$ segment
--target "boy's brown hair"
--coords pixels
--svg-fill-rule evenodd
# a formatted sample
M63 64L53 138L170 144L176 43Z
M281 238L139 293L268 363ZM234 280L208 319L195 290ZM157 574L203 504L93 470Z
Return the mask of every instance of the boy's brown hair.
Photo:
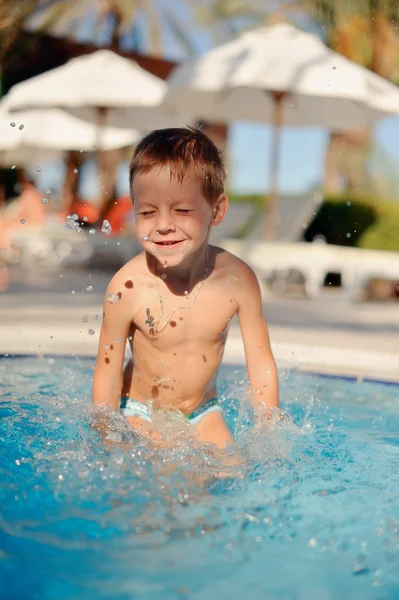
M137 146L132 157L129 168L129 178L131 195L134 176L138 174L147 173L154 168L170 167L171 177L176 176L181 183L191 167L201 186L203 196L211 204L215 203L218 198L224 191L224 183L226 176L222 153L208 136L198 128L170 128L166 129L155 130L143 138Z

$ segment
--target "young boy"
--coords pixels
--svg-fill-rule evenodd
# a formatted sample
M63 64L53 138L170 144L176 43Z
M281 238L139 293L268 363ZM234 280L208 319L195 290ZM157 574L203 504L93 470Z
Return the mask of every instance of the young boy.
M216 377L222 358L230 321L237 314L244 343L252 399L266 419L270 408L278 407L278 380L276 367L270 346L267 326L262 314L261 294L255 274L249 266L228 252L208 244L211 229L222 222L227 212L228 200L224 192L225 170L220 152L212 141L200 130L181 128L154 131L145 137L136 148L129 168L130 186L136 221L136 235L144 251L121 268L111 280L104 300L104 314L93 384L93 404L108 406L123 413L133 428L152 436L154 432L151 423L154 414L164 409L189 421L200 443L212 443L222 449L233 440L217 401ZM130 342L133 358L123 374L126 339Z

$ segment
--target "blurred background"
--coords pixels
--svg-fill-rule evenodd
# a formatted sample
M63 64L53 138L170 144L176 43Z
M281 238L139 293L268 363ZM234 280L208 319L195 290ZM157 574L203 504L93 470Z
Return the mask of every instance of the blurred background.
M261 280L265 311L278 357L309 368L361 376L369 374L397 381L399 370L399 252L399 39L398 34L399 4L383 0L153 0L0 0L0 71L2 99L0 103L0 353L94 354L99 332L102 297L111 275L141 248L134 239L134 224L128 184L128 162L135 144L153 126L200 124L224 151L228 167L229 217L213 234L213 241L243 257L253 266Z

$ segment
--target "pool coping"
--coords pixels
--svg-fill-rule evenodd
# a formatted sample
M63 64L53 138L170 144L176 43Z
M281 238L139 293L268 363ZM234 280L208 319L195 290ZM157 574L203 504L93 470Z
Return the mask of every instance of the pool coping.
M345 374L341 373L323 371L316 368L313 369L289 363L280 365L281 370L287 370L315 377L326 379L336 379L358 383L367 383L399 387L399 381L375 377ZM53 359L55 355L57 359L70 358L96 361L96 355L80 355L76 353L66 354L42 353L44 354L34 353L21 353L17 352L9 353L0 352L0 360L5 359L18 359L39 358L44 360ZM223 364L235 367L244 367L243 363L228 360L221 363Z
M399 344L396 351L396 341L390 340L389 345L376 342L375 338L356 335L349 331L314 331L275 327L269 327L272 349L278 366L303 372L341 377L361 381L376 381L388 383L399 384ZM57 315L56 321L27 320L16 325L6 323L1 326L0 347L0 356L38 357L85 356L95 360L99 339L99 328L87 330L87 324L73 321L61 321ZM231 324L223 356L223 363L238 365L245 365L245 351L242 336L238 324Z

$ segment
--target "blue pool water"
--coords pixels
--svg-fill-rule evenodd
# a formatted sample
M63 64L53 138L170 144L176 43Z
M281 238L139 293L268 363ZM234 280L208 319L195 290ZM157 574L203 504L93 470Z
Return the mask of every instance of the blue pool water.
M105 446L91 426L93 416L90 404L91 360L65 359L2 359L0 365L0 598L43 599L186 599L211 600L215 598L326 599L341 598L382 599L399 597L399 387L331 379L289 372L281 373L282 408L291 416L255 433L250 427L250 412L245 396L245 369L225 367L219 377L223 407L245 465L232 467L228 479L214 477L229 458L216 459L211 453L176 443L172 449L157 449L148 442L135 439L118 416L112 426L123 443Z

